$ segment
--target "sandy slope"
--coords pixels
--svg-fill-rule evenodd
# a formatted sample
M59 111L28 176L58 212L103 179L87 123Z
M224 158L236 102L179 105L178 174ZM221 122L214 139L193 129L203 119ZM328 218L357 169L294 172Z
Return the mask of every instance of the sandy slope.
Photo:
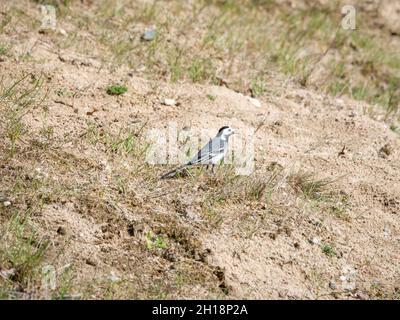
M400 281L400 139L381 119L380 112L365 104L346 99L335 99L299 87L277 75L270 75L268 92L260 99L262 107L256 107L244 96L224 86L163 83L130 76L128 70L120 69L114 72L100 69L98 60L77 56L72 52L57 52L42 41L31 38L14 47L15 52L23 52L30 48L33 62L21 62L7 57L0 64L0 73L8 82L23 73L43 74L50 93L45 102L24 118L29 133L21 144L21 155L11 160L2 155L3 192L7 193L15 178L10 172L34 172L39 169L41 177L55 190L64 190L48 200L33 218L36 228L53 243L47 260L59 268L74 265L74 291L82 293L81 287L95 280L108 281L111 275L132 284L134 288L119 286L120 297L230 298L373 298L380 292L388 296L398 294ZM205 189L218 190L221 178L200 177L198 182L188 178L166 181L156 179L166 166L148 166L145 172L137 174L138 160L116 154L110 154L103 145L90 143L87 132L90 125L100 132L117 132L122 129L140 127L142 137L152 128L164 129L172 121L180 130L188 126L194 134L206 131L211 135L221 126L228 124L242 132L259 127L254 137L255 173L264 175L273 164L282 169L270 202L252 201L237 196L218 206L219 223L215 225L209 223L202 209ZM298 194L290 184L289 176L300 171L313 173L316 177L334 179L327 189L335 194L334 203L307 199ZM146 247L146 233L150 230L169 239L169 249L152 251ZM40 131L52 125L54 146L42 150L34 146L42 139ZM129 89L127 94L117 97L107 95L105 89L111 82L125 82ZM98 292L104 283L97 285L93 282L90 297L105 297ZM175 106L162 105L163 98L175 98L179 103ZM29 200L25 198L12 199L16 207L24 207ZM74 97L57 95L58 89L77 93ZM326 244L333 248L334 254L330 256L322 252ZM118 178L125 183L122 195L117 189ZM381 151L384 146L391 151L386 154Z
M257 132L254 139L256 170L264 170L269 163L276 162L283 167L286 175L299 169L315 173L318 177L338 179L333 184L335 189L348 196L349 201L345 219L337 217L326 209L298 198L285 179L280 182L274 195L273 208L240 202L228 204L222 211L223 221L218 229L183 221L195 234L200 247L210 252L203 263L224 269L228 298L322 298L332 293L347 290L356 297L367 297L374 283L387 292L393 292L399 286L400 196L400 166L399 137L384 124L365 114L365 105L351 101L336 100L295 87L273 84L277 89L261 99L262 106L258 109L243 96L225 87L155 83L119 73L112 75L94 68L52 61L52 55L46 57L46 63L40 67L25 65L18 68L47 74L51 88L64 87L82 90L80 97L64 102L73 106L58 104L55 96L48 103L49 113L35 112L27 117L31 132L38 132L45 123L51 123L58 139L66 135L76 137L84 132L87 120L98 122L104 128L123 128L136 120L147 124L145 130L164 127L170 121L176 122L179 129L189 125L195 132L207 128L215 129L226 123L240 130L257 126L262 121L263 125ZM124 255L129 255L130 249L123 249L127 242L120 221L146 220L142 215L149 210L162 212L168 215L177 215L168 197L150 200L143 211L127 206L125 218L115 207L112 220L103 215L110 212L93 213L79 209L80 205L73 200L46 206L38 222L48 231L54 232L60 224L69 232L72 242L67 246L63 261L86 259L79 267L83 275L93 269L87 255L97 261L92 263L102 272L109 273L111 269L122 275L130 270L119 264ZM64 152L87 162L91 172L79 172L81 168L69 169L68 176L75 176L77 185L90 178L107 181L109 173L103 164L109 161L102 151L92 146L65 143ZM104 88L111 80L126 79L130 93L117 99L104 94ZM195 194L190 192L181 194L180 200L196 214L200 214ZM12 77L15 64L11 61L1 64L2 73ZM323 254L320 246L325 243L332 245L336 253L333 258ZM162 97L174 97L180 102L179 106L162 106ZM111 228L117 235L107 239L103 235L99 238L102 228ZM159 188L178 188L179 182L158 182ZM378 151L387 143L393 152L387 157ZM133 185L132 190L139 198L146 192ZM207 93L217 97L213 102L206 98ZM138 262L141 256L128 257ZM156 173L165 170L157 165ZM86 113L96 107L96 113ZM121 165L115 159L111 165ZM344 154L339 153L345 145Z

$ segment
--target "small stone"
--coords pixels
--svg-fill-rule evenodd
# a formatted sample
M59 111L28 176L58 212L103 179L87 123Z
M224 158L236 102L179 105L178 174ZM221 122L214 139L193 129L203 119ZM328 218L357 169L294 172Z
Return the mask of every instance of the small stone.
M68 36L67 32L62 28L60 28L59 31L59 33L66 37Z
M333 290L336 290L337 286L336 287L336 283L331 281L330 283L329 281L329 288Z
M337 101L336 102L339 106L343 106L344 104L344 100L339 98L335 100Z
M318 245L321 243L321 239L318 237L313 237L311 241L313 244Z
M11 206L11 202L7 200L3 202L4 207L8 207Z
M141 37L141 39L146 41L150 41L154 40L155 36L156 38L156 33L155 29L151 28L149 28L145 30Z
M261 104L259 100L255 98L249 97L246 98L250 101L248 102L252 103L255 107L261 107Z
M163 104L167 106L175 106L176 104L176 100L172 99L165 98L163 101Z

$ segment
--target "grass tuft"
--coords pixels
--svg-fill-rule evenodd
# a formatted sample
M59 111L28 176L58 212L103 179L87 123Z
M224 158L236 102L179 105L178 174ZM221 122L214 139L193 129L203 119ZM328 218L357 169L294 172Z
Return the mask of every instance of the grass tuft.
M112 95L121 95L127 92L128 88L124 85L116 84L112 84L114 85L110 85L106 90L107 94Z
M326 255L330 257L336 256L336 254L334 250L331 245L330 245L327 244L322 246L322 252Z
M323 197L327 186L333 182L333 180L328 178L324 179L318 179L311 173L301 171L296 173L292 174L288 177L288 181L295 191L302 194L307 198L315 200L320 199Z
M9 221L0 227L1 232L0 241L0 271L5 270L9 271L9 277L0 277L0 297L7 298L13 297L18 299L18 296L13 296L18 293L18 288L23 288L35 284L40 286L41 277L39 268L43 261L44 255L49 245L47 241L39 238L28 221L29 216L18 214L14 214Z

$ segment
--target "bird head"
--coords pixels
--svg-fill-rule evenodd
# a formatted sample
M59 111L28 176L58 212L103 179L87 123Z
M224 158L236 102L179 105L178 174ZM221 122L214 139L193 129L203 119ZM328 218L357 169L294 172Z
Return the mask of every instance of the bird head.
M230 136L235 133L233 129L231 127L227 126L224 126L219 129L217 136L221 137L222 139L226 139Z

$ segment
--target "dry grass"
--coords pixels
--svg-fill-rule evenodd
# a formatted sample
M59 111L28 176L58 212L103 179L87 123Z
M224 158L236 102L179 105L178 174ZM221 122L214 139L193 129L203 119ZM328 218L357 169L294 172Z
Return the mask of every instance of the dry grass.
M88 122L86 131L75 139L55 137L51 125L33 134L25 124L25 117L47 104L46 89L36 86L36 81L30 82L24 77L10 85L3 86L0 117L2 121L1 134L7 138L1 148L2 202L11 200L11 206L0 205L1 214L2 240L0 248L0 293L2 298L51 298L55 299L74 298L170 298L191 295L192 288L210 283L204 296L217 298L225 295L218 286L222 280L217 279L212 266L207 266L200 274L198 264L204 264L204 253L195 235L174 213L165 215L151 214L140 223L146 227L139 231L136 222L131 220L129 211L163 203L163 195L171 196L159 182L157 169L146 163L145 157L148 144L143 135L145 122L127 129L110 128L106 130ZM49 289L43 288L44 267L62 264L62 258L69 243L60 244L51 231L39 225L45 208L66 203L74 203L84 217L99 218L98 222L113 221L115 233L126 228L128 234L138 239L138 246L126 249L133 255L146 256L150 260L141 267L135 265L131 267L145 278L128 278L120 277L116 280L101 278L79 280L80 263L74 263L56 275L56 287ZM215 176L200 170L197 175L207 189L199 196L204 199L210 196L215 188L214 184L224 185L235 178L229 168ZM71 142L77 147L93 147L99 150L99 158L109 161L110 167L106 168L91 159L65 152L61 146ZM174 271L160 276L152 265L152 259L179 260L179 265L175 265ZM104 170L111 170L109 179L102 181L98 173ZM196 183L194 177L180 180L183 185ZM172 194L174 201L182 196L184 189ZM209 204L221 203L221 199L210 197ZM58 227L57 233L66 236L63 228ZM15 163L22 163L17 168Z
M98 298L105 299L134 298L181 298L185 297L224 298L229 292L223 272L207 261L208 251L198 239L204 229L214 234L227 226L246 239L271 233L271 239L281 232L290 235L291 226L287 220L282 185L288 182L293 189L287 197L305 200L315 214L328 212L336 218L349 221L350 196L336 188L331 179L320 179L307 172L284 174L285 168L257 168L251 176L237 176L230 165L221 166L214 175L203 169L191 170L188 175L163 183L157 179L163 169L146 163L145 156L149 146L143 134L148 127L145 117L128 126L109 123L105 126L95 121L87 121L83 132L61 135L50 123L35 131L26 124L26 117L36 112L46 116L49 92L55 92L56 97L72 101L84 92L70 86L47 89L45 76L26 74L13 79L1 79L0 96L0 136L5 138L0 147L0 174L2 178L0 193L0 298ZM396 44L387 45L384 53L380 50L387 36L371 29L362 11L360 32L339 31L334 34L340 18L334 4L323 7L314 6L309 10L291 9L274 1L165 1L111 1L87 2L53 0L49 2L57 7L58 24L66 29L67 37L54 31L46 37L55 52L67 50L79 56L92 57L111 73L136 75L163 81L223 84L250 95L260 97L275 90L270 80L272 72L283 73L299 85L318 88L335 96L347 95L386 107L387 120L397 117L399 97L398 84L400 63ZM16 29L40 31L39 17L30 11L24 12L18 4L11 4L0 25L0 33ZM43 215L64 210L78 219L78 225L90 225L97 234L87 236L84 229L65 231L59 221L43 225ZM0 56L13 57L34 65L37 61L26 51L21 57L12 49L19 44L0 38ZM48 265L56 266L56 286L48 290L43 287L43 268ZM158 34L153 41L145 42L139 38L144 28L154 24ZM109 88L110 95L135 94L131 89ZM99 249L97 259L87 259L87 244ZM321 247L321 254L334 259L333 244ZM380 152L389 157L391 149L385 145ZM120 274L111 277L107 272L116 268ZM212 102L217 98L209 93L205 98ZM378 288L374 288L377 295L387 296ZM31 6L45 1L26 1ZM271 227L272 221L280 226L276 230ZM320 274L315 274L315 283L320 282ZM74 232L88 238L75 238ZM3 205L10 198L11 206Z
M312 173L299 171L299 172L291 174L289 177L289 182L295 190L296 192L301 193L307 198L315 200L320 199L324 196L324 192L327 186L333 182L333 179L319 179L315 177Z
M347 211L350 205L351 201L346 193L335 188L334 183L341 179L337 178L336 179L330 178L318 178L313 173L302 171L291 173L288 177L288 182L299 196L310 202L315 211L329 212L338 218L349 221L349 217Z
M387 42L389 36L370 27L369 13L360 6L357 31L340 29L340 4L334 1L324 6L315 5L310 8L293 10L286 6L271 2L244 1L240 3L233 1L160 2L154 1L137 2L103 1L88 6L89 10L73 2L56 1L60 22L64 23L64 10L75 17L65 22L69 32L66 40L60 36L53 36L56 47L69 48L90 56L95 44L105 67L113 69L121 67L137 70L154 79L166 79L174 81L189 80L195 82L217 83L221 78L239 90L260 97L268 88L268 74L264 70L272 70L290 75L302 85L321 89L335 96L348 95L354 98L380 104L386 108L389 116L397 112L399 99L400 61L397 56L398 44ZM144 42L139 38L145 27L155 25L158 34L153 41ZM380 50L384 43L386 51Z
M300 84L314 88L320 88L335 96L347 95L357 99L379 104L386 108L389 117L397 114L399 99L400 61L398 57L398 42L388 42L390 34L371 27L369 13L359 6L357 31L344 30L339 27L341 19L339 2L333 1L325 5L314 5L306 9L293 9L270 0L266 2L250 1L201 1L182 3L177 1L165 2L152 1L124 2L113 0L80 5L75 1L54 1L50 3L57 8L58 23L67 29L68 37L56 34L51 37L55 47L70 49L88 56L96 52L106 68L115 69L123 67L156 79L166 79L174 81L189 80L195 82L218 83L222 77L231 86L243 92L249 92L256 97L268 90L268 69L292 76ZM17 9L8 11L0 29L14 28L10 23L11 16L20 15L19 24L32 25L32 18ZM153 41L143 42L140 37L145 28L154 24L158 34ZM34 25L37 30L41 26L36 19ZM69 14L75 19L66 19ZM3 52L8 46L3 45ZM381 51L383 45L387 50Z

